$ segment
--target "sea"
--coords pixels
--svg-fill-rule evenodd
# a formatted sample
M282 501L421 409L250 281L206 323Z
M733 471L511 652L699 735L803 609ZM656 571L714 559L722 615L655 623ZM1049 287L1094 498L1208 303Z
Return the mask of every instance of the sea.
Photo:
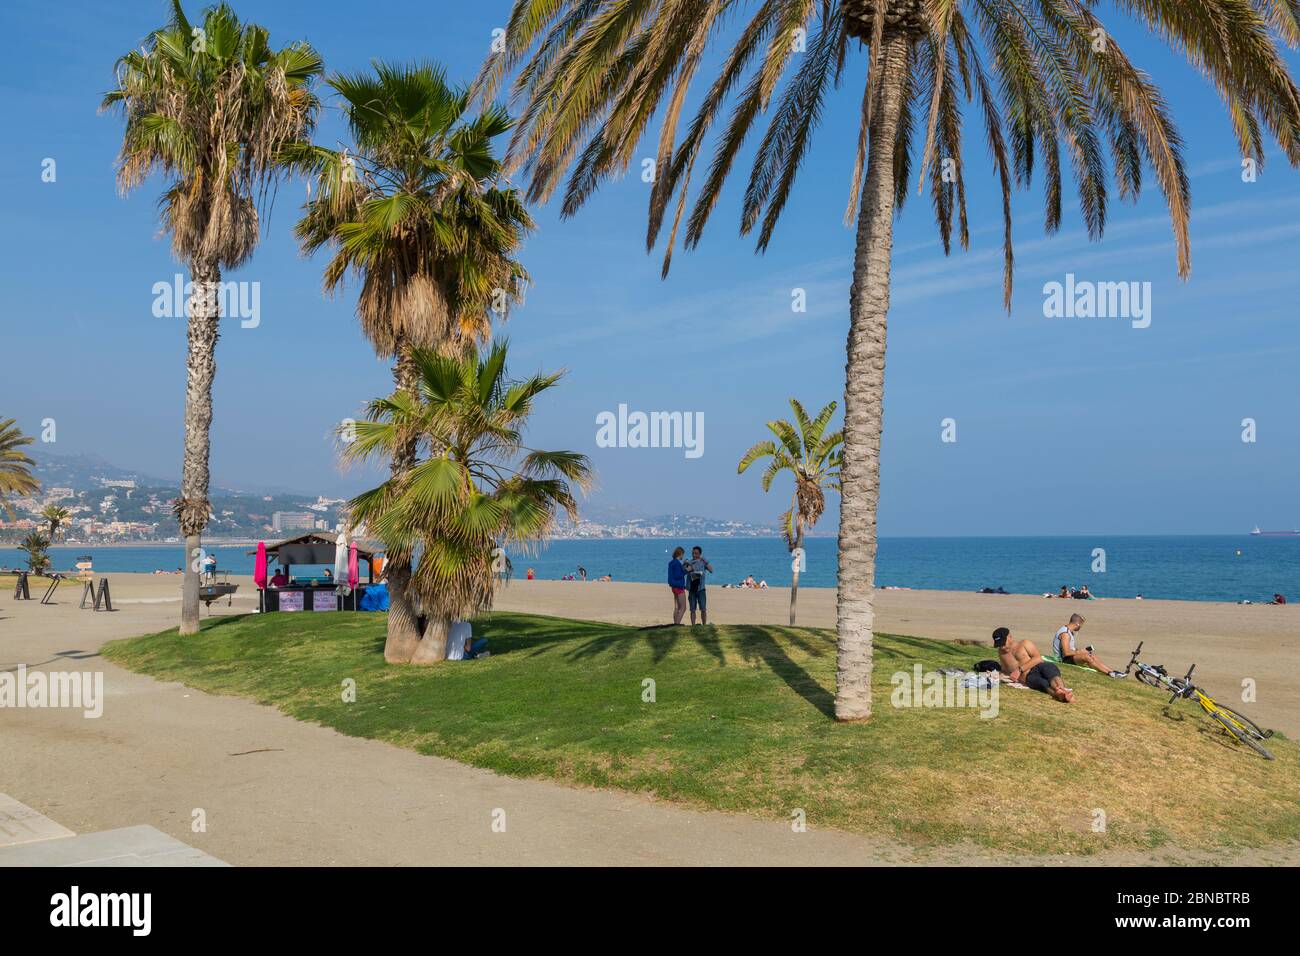
M1212 536L944 537L888 537L879 541L876 586L961 591L1001 588L1010 593L1039 594L1085 585L1098 597L1262 602L1278 592L1300 601L1300 537L1255 537L1243 534ZM641 539L555 540L531 553L511 552L513 575L522 578L531 566L537 578L558 580L585 567L589 580L609 574L616 581L663 583L672 548L700 544L715 570L709 586L738 583L749 575L772 586L787 586L791 577L791 557L781 538L707 538L700 540ZM181 567L183 547L177 546L62 546L51 549L56 570L70 570L81 555L91 555L96 573L174 571ZM834 587L838 576L835 538L808 538L801 586ZM254 558L247 547L214 547L219 569L234 574L252 574ZM25 567L25 555L14 548L0 548L0 567Z

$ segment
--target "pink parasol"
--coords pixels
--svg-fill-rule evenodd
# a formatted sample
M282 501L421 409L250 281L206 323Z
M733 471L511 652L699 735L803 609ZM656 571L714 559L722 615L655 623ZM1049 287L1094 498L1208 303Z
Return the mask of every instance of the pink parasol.
M348 583L349 587L355 589L359 581L358 551L356 542L352 541L349 546L348 557Z
M268 565L267 552L265 542L259 542L257 548L255 563L254 578L255 585L260 589L265 589L267 584L268 577L267 573L268 569Z

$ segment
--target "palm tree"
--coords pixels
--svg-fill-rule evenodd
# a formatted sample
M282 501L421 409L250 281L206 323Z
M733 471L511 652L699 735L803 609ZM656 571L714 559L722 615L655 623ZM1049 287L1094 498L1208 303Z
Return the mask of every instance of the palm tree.
M341 150L302 145L286 150L287 158L317 186L295 231L308 254L328 245L333 254L324 271L324 290L335 293L349 273L361 279L357 310L362 330L381 357L393 359L395 387L414 393L417 373L411 356L417 348L454 352L490 337L493 309L504 315L522 290L528 276L513 254L533 223L514 190L499 187L501 168L491 149L491 140L511 128L509 116L497 107L467 119L468 95L448 85L443 71L429 65L405 67L376 63L374 76L331 76L328 84L340 94L353 144ZM391 661L409 661L420 639L413 606L407 597L413 556L397 546L389 551L386 572L391 596L385 655ZM391 474L396 479L415 463L415 444L412 436L390 455Z
M577 511L573 488L587 489L593 476L586 456L569 451L541 451L525 446L522 433L537 398L558 383L562 374L538 374L520 381L507 378L508 345L498 340L481 355L468 348L459 357L428 350L414 350L409 358L416 375L415 389L398 388L389 398L371 402L369 418L356 424L356 440L345 449L349 459L392 458L413 438L418 450L415 464L350 502L353 520L364 521L390 551L421 552L411 579L411 589L430 621L424 635L407 660L414 664L444 660L448 627L454 620L466 619L491 607L496 572L501 569L505 544L532 546L552 528L560 509L576 520Z
M798 584L805 532L812 529L824 511L825 503L823 488L839 489L843 436L841 430L826 435L826 428L838 404L833 401L824 406L814 419L809 419L802 405L793 396L789 401L798 427L783 419L768 421L767 426L777 440L761 440L748 450L738 464L738 473L744 473L749 466L761 458L771 458L761 480L764 492L770 491L773 480L787 470L793 475L795 482L791 508L781 515L783 534L792 556L792 583L790 603L790 626L795 625Z
M865 720L871 713L873 594L886 332L894 219L914 174L920 188L927 182L945 251L955 229L963 249L968 243L961 101L971 104L988 145L1002 197L1004 228L1004 302L1009 309L1012 288L1011 199L1013 185L1028 186L1037 161L1045 176L1047 232L1059 229L1062 204L1062 144L1079 187L1080 207L1092 239L1102 237L1108 209L1107 172L1112 171L1121 199L1136 200L1148 163L1170 207L1180 277L1190 274L1189 187L1178 134L1156 85L1133 64L1086 0L765 0L737 25L736 5L725 0L514 0L502 52L488 57L475 88L487 98L521 65L512 84L523 110L507 155L507 169L522 165L530 175L526 199L546 202L570 170L561 211L573 215L604 179L627 170L653 117L659 117L656 174L649 200L647 247L654 247L673 196L677 196L663 262L666 275L705 137L737 93L685 225L685 246L695 247L747 136L788 76L754 158L742 205L740 232L756 234L759 252L766 249L823 112L827 90L844 79L853 41L868 48L853 80L864 89L845 220L856 223L856 245L850 290L839 552L836 718ZM1243 155L1262 163L1269 133L1293 165L1300 163L1300 95L1279 50L1300 42L1300 4L1293 0L1114 0L1115 16L1127 15L1182 56L1215 85L1225 103ZM680 142L677 135L685 100L711 42L735 24L736 33Z
M33 443L33 438L22 434L14 418L0 420L0 504L11 521L15 514L11 505L4 499L11 495L24 496L39 490L39 481L30 473L36 462L19 449Z
M23 538L17 548L26 553L29 571L36 574L44 572L50 564L50 560L47 550L50 542L38 532L31 532Z
M174 256L189 266L193 288L187 303L188 339L184 450L181 493L174 506L187 543L180 634L196 633L199 626L199 576L196 556L211 512L208 499L210 435L222 272L247 262L259 238L259 202L269 196L279 173L278 154L285 144L304 139L313 127L318 104L310 86L323 69L318 54L301 41L273 51L264 27L242 23L225 3L206 10L200 26L191 25L178 0L173 0L171 22L148 35L141 49L127 53L116 63L116 87L104 96L102 109L119 108L125 117L125 132L119 158L118 183L124 193L142 184L154 170L162 173L168 183L160 199L162 223L171 236Z
M49 504L42 510L41 515L49 524L49 532L48 537L50 542L55 541L60 527L68 521L70 513L66 508L53 504Z

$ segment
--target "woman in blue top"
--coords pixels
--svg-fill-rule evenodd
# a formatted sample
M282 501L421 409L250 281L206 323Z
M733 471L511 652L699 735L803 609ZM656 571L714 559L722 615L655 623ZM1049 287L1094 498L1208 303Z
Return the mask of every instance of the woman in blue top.
M681 559L685 553L684 548L678 547L672 552L672 559L668 565L668 584L672 592L674 605L673 618L674 625L681 625L687 608L686 581L685 567Z

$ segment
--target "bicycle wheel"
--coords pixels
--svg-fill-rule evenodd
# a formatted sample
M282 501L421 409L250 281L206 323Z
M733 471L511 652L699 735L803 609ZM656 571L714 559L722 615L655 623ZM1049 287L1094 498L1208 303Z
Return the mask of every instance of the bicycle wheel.
M1215 702L1215 708L1228 715L1257 739L1262 740L1272 736L1272 732L1263 729L1249 718L1242 714Z
M1266 736L1260 728L1246 717L1216 702L1213 709L1206 708L1208 714L1237 739L1246 744L1270 761L1276 758L1260 743Z

